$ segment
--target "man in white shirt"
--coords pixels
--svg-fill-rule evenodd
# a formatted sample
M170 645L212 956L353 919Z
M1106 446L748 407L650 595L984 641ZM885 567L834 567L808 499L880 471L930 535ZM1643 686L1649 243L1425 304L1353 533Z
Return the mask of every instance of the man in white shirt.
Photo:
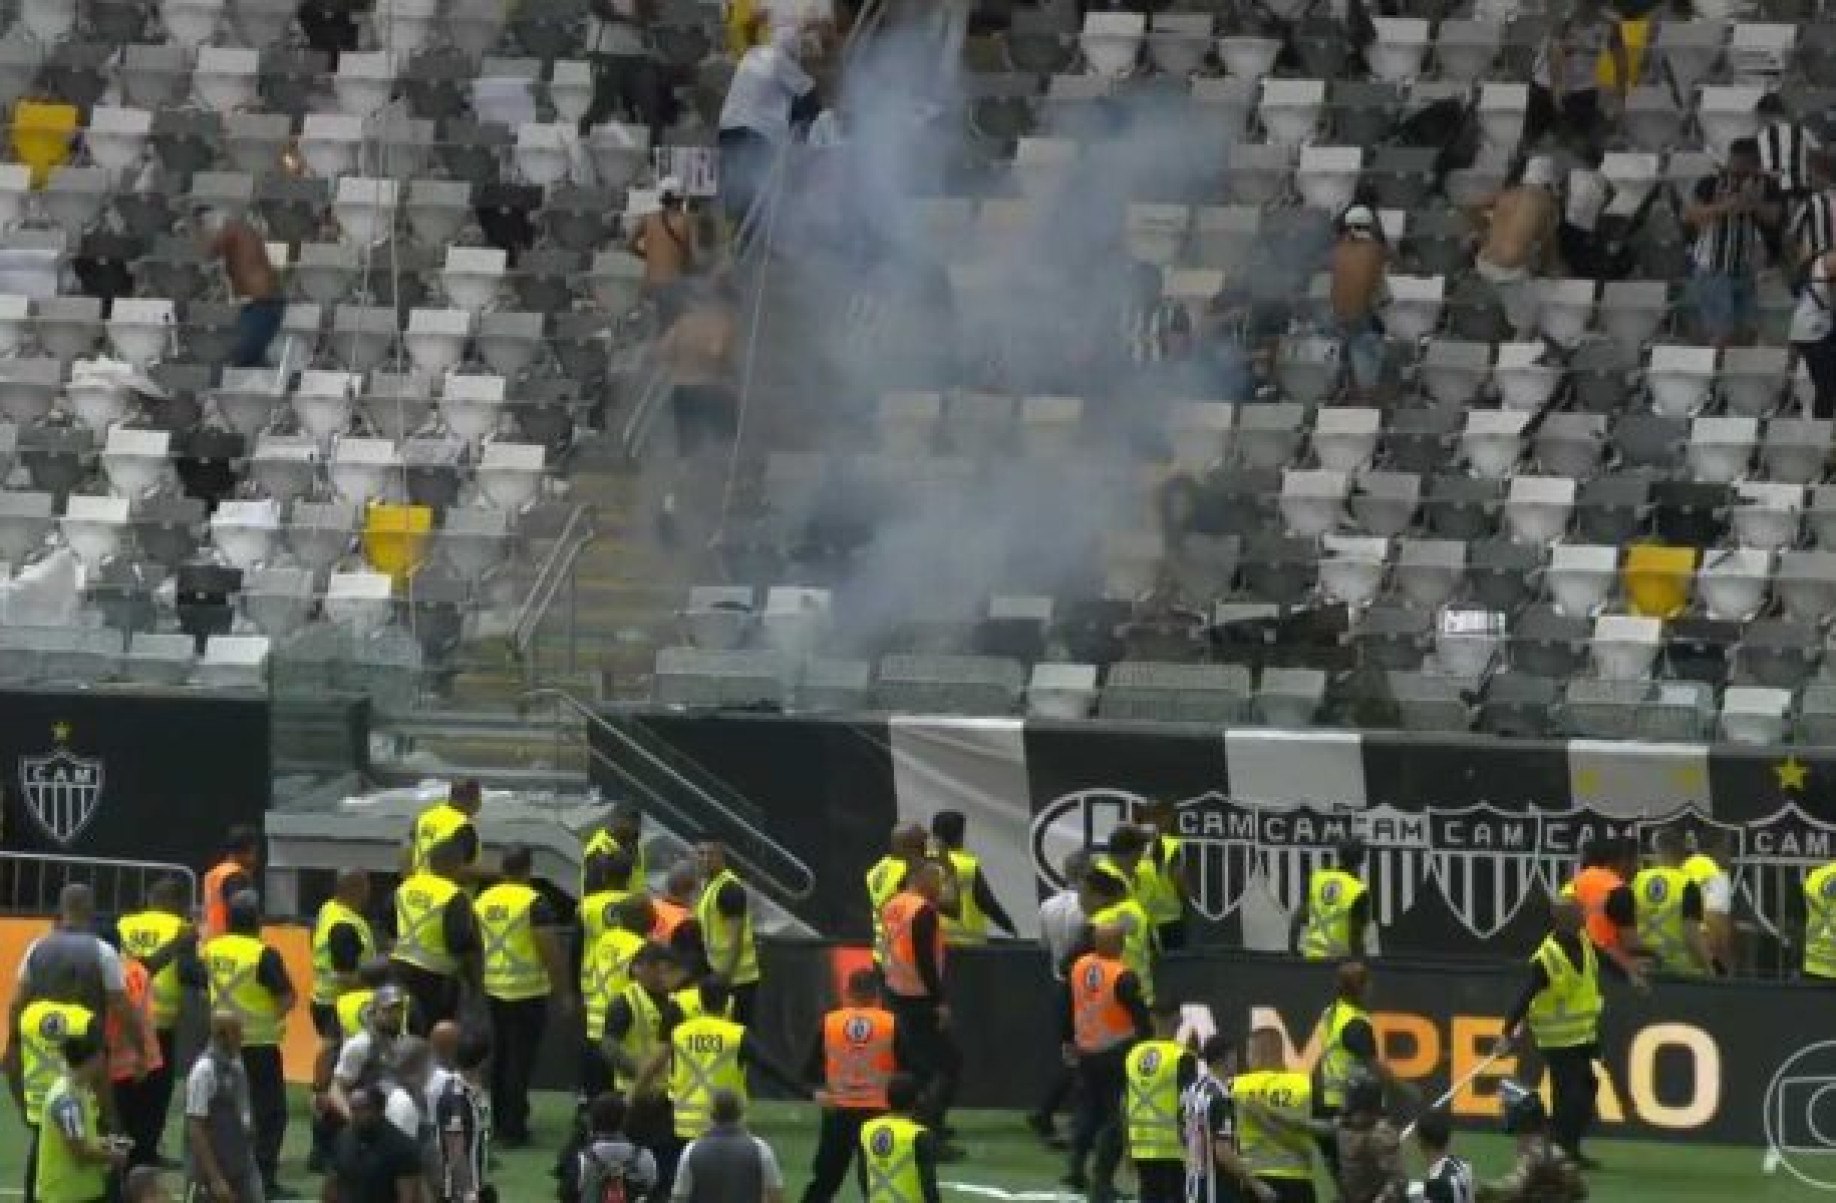
M1040 905L1040 931L1050 970L1055 980L1063 982L1067 962L1083 937L1086 921L1079 893L1090 868L1090 856L1086 850L1079 849L1069 854L1063 864L1064 887ZM1058 1148L1064 1143L1055 1126L1056 1115L1068 1102L1077 1077L1072 1067L1061 1065L1055 1074L1038 1109L1027 1117L1027 1124L1049 1147Z
M816 83L801 65L801 34L795 26L781 25L773 29L771 43L747 50L736 68L719 116L720 188L723 207L730 221L737 224L745 218L770 172L777 149L791 138L794 123L815 117Z
M1598 143L1583 148L1578 164L1569 170L1563 201L1563 210L1558 232L1562 260L1573 277L1598 281L1605 274L1606 264L1599 227L1600 220L1612 198L1612 190L1601 170L1604 155Z

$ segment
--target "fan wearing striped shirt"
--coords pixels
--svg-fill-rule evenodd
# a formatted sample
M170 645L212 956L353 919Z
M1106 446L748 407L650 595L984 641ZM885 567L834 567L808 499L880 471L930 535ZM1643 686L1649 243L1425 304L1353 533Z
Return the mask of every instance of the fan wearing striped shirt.
M1425 1167L1423 1179L1410 1191L1411 1201L1419 1199L1421 1203L1475 1203L1474 1173L1470 1162L1449 1152L1452 1136L1451 1120L1447 1111L1437 1108L1422 1113L1416 1121L1414 1137Z
M1181 1092L1180 1117L1185 1164L1185 1203L1275 1203L1277 1195L1273 1187L1255 1178L1248 1163L1238 1154L1235 1107L1230 1085L1237 1061L1236 1046L1227 1036L1214 1033L1200 1047L1196 1078Z
M1828 152L1819 151L1811 156L1807 168L1810 187L1792 205L1786 234L1785 251L1799 284L1807 277L1809 266L1818 258L1836 249L1836 178L1836 162Z
M1746 137L1731 142L1724 170L1698 182L1684 211L1685 222L1697 235L1691 254L1692 270L1691 291L1701 333L1719 349L1745 341L1751 333L1757 277L1766 253L1766 229L1776 227L1783 217L1783 198L1778 183L1763 174L1757 139Z

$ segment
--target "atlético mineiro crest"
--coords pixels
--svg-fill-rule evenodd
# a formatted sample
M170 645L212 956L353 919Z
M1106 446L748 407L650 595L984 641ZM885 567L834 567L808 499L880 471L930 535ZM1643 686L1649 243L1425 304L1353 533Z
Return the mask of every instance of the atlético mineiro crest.
M105 767L100 759L78 755L70 746L72 727L66 721L53 724L53 746L47 755L20 757L17 776L27 811L48 837L66 848L89 826L99 811L105 783Z

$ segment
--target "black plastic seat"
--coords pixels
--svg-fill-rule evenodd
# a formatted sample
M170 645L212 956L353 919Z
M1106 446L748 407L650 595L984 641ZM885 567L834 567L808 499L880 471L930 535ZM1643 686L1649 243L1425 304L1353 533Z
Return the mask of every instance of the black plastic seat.
M202 654L207 638L226 633L232 628L235 615L234 597L241 589L242 575L240 569L218 564L191 563L180 566L176 575L176 607L180 629L194 638L198 652Z
M1687 616L1672 621L1666 628L1664 655L1670 674L1678 679L1700 682L1718 688L1727 683L1730 657L1741 636L1740 625L1735 622L1696 616Z

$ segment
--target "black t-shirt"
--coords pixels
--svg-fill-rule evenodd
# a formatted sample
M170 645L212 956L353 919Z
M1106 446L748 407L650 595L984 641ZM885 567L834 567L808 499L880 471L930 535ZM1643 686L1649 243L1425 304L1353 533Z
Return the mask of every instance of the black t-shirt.
M443 930L448 950L455 955L463 955L481 950L474 911L469 896L462 892L454 895L446 904L442 918Z
M1377 1047L1372 1027L1368 1020L1360 1017L1348 1022L1342 1030L1340 1040L1344 1048L1356 1058L1367 1060L1377 1056Z
M284 960L279 952L272 948L265 948L259 959L256 972L256 981L273 995L279 996L291 992L291 986Z
M380 1120L371 1131L364 1134L349 1126L338 1135L333 1149L332 1176L336 1181L339 1203L397 1203L399 1180L422 1177L424 1169L420 1150L416 1143L385 1121Z
M346 922L334 924L326 936L326 945L331 966L336 972L350 974L356 973L363 958L363 946L359 929L353 924Z

